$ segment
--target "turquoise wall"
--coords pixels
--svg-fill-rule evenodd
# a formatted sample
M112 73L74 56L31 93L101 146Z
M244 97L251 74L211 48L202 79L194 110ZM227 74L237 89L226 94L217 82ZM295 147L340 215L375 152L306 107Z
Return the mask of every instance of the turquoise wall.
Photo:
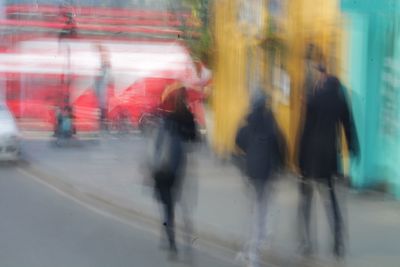
M393 194L400 198L400 118L400 31L400 20L395 16L386 26L385 31L386 35L385 60L382 72L383 73L381 83L381 108L380 145L382 148L380 158L381 162L384 167L384 171Z
M399 20L397 20L399 3L389 0L375 1L371 0L355 1L343 0L341 6L346 15L348 23L346 27L349 33L348 56L349 84L347 85L351 90L352 106L360 141L361 157L358 162L352 162L351 172L353 185L358 188L365 188L382 183L388 184L394 195L400 198L400 168L398 164L400 159L400 112L397 107L400 103L400 63L400 39Z

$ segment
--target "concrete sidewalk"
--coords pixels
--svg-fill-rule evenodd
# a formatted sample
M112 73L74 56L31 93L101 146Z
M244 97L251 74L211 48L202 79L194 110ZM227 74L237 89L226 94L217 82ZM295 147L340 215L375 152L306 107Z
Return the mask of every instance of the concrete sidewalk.
M152 190L144 182L145 171L142 167L146 153L146 140L138 135L119 139L104 137L98 144L81 142L74 146L62 148L51 147L49 140L24 140L24 152L30 163L30 167L50 175L68 185L72 186L81 192L91 194L120 207L143 214L154 220L159 220L158 207L152 196ZM217 243L239 252L246 242L249 231L252 197L244 179L236 168L228 164L223 164L205 147L200 147L191 155L186 189L184 197L191 211L197 234L195 238L202 239ZM339 192L342 205L347 207L344 211L347 216L350 236L349 241L349 253L345 265L354 267L399 266L400 258L400 204L376 195L367 197L341 188ZM296 253L297 182L294 178L284 177L277 183L272 208L274 216L270 226L273 232L272 245L266 252L265 261L273 266L298 266ZM318 254L311 266L333 266L334 262L330 252L330 236L325 213L319 200L315 214L319 248ZM178 210L177 219L181 226L182 221Z

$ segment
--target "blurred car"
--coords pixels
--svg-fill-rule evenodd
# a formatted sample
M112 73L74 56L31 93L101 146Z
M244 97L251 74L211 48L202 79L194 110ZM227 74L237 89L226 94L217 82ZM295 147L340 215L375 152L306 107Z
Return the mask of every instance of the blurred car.
M20 136L18 128L14 119L11 113L6 105L0 103L0 161L16 161L19 159L20 147Z

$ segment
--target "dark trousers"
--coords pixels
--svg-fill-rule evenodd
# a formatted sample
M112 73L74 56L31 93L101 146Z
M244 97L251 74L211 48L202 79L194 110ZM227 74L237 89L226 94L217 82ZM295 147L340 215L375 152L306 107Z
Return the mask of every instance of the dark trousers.
M174 212L175 208L175 197L174 178L171 174L161 173L156 173L155 176L156 187L156 191L159 200L162 206L163 212L163 225L169 244L171 250L176 250L175 233L175 216Z
M299 205L299 226L300 240L304 249L303 253L308 253L312 251L313 247L311 238L310 225L311 212L312 200L315 188L317 188L324 202L326 211L328 216L328 220L332 229L334 245L334 253L337 254L342 253L343 245L343 222L335 190L333 178L325 179L305 179L303 178L299 186L299 194L300 198Z
M108 130L107 119L107 110L104 108L100 108L100 116L99 121L100 129L105 131Z
M168 192L164 192L165 196L163 201L162 202L164 214L164 221L163 226L165 227L165 231L168 239L170 248L174 250L176 249L175 234L175 224L174 226L175 216L174 211L175 207L172 193L170 188L168 189L163 189Z

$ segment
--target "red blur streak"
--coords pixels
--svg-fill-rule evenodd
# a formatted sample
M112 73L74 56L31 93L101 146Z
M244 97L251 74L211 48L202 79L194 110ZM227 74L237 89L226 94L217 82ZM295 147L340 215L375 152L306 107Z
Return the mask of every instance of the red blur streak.
M170 29L159 29L140 27L119 26L109 26L89 25L80 25L77 29L101 31L118 32L140 33L164 34L172 34L177 35L182 34L182 31Z
M165 21L159 18L153 18L155 19L147 18L140 19L122 18L113 18L91 17L75 17L75 22L79 24L91 23L98 24L126 25L154 26L161 26L178 27L183 25L191 27L197 27L194 23L190 21L186 21L182 23L179 19L174 19ZM65 22L65 18L53 16L49 18L30 17L29 19L33 21L54 22L60 23ZM12 19L15 20L25 20L20 18L18 19ZM27 16L32 14L26 14Z
M130 19L126 19L106 18L99 18L81 17L77 17L75 20L78 24L89 23L103 24L134 25L158 26L166 26L175 27L182 26L182 24L179 20L165 21L153 19L154 20L146 19L138 19L134 20ZM190 22L186 22L188 23L183 23L187 26L195 26Z
M7 20L2 19L4 20L0 20L0 25L3 26L16 26L21 27L21 26L40 27L57 29L63 29L65 26L65 24L61 23L52 23L36 21L28 21L10 20L5 19Z
M162 43L178 43L188 51L185 43L181 40L174 38L167 39L163 37L155 37L157 36L145 37L113 36L112 39L114 41L128 42L143 43L151 43L155 44ZM32 40L39 37L42 38L46 38L50 39L55 37L54 33L49 32L45 33L21 33L10 35L6 35L2 37L3 41L7 41L11 43L15 43ZM82 40L95 41L93 42L100 41L106 41L110 40L110 36L96 36L88 35L84 33L79 33L77 39ZM1 48L7 52L13 52L13 47L8 46ZM194 37L198 36L198 33L191 33Z
M175 39L165 39L159 40L151 37L145 38L115 36L111 39L114 41L120 41L136 43L141 43L164 44L168 43L175 44L179 44L186 49L187 53L189 53L183 41ZM36 38L46 38L51 40L55 37L54 34L49 33L45 34L27 33L18 33L20 34L8 35L3 36L3 41L6 37L10 43L15 43L32 40ZM88 40L96 42L97 41L106 41L110 40L110 36L91 36L86 38L84 34L80 34L76 39L81 40ZM2 53L17 53L11 45L6 47L2 47ZM51 75L53 74L48 74Z
M107 16L124 17L143 17L166 18L175 17L178 15L176 13L163 11L136 10L131 9L109 8L84 7L74 8L72 7L71 10L75 10L76 14L85 15ZM55 13L59 13L61 9L57 6L43 5L38 6L28 5L10 5L5 8L5 14L21 12L36 12ZM187 18L191 17L191 13L187 12L178 13L180 17Z
M133 27L125 26L110 26L88 25L80 25L76 28L79 30L103 31L112 32L135 33L140 33L163 34L168 34L177 35L182 34L182 31L171 29L158 29L142 27L132 26ZM67 26L63 23L53 23L36 21L28 20L23 21L11 20L0 20L0 25L7 26L16 26L20 27L24 26L35 27L39 27L55 29L62 29Z
M14 44L20 42L32 40L36 38L41 38L54 39L56 34L48 32L49 33L21 33L9 35L4 35L3 38L4 43L6 44L5 47L1 47L3 53L15 53L14 47L9 44ZM176 39L168 39L164 38L160 39L155 39L152 37L133 37L113 36L112 40L115 41L131 42L138 43L150 43L154 44L177 43L179 44L187 50L186 45L182 40ZM97 41L106 41L110 40L110 36L88 36L82 33L78 33L80 34L75 38L78 40L88 40L96 42ZM6 45L8 41L9 45Z

